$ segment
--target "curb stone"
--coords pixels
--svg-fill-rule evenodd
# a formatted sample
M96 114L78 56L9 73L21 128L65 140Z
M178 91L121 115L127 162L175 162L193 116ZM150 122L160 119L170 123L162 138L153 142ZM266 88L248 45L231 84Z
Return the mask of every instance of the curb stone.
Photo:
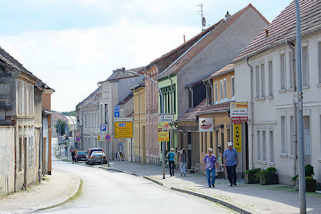
M237 207L232 204L219 199L202 194L186 190L173 187L170 187L170 189L176 191L188 194L195 196L200 197L205 199L219 204L228 208L232 209L232 210L242 214L252 214L252 213L241 208Z
M162 182L158 181L146 176L143 176L143 178L144 178L159 185L161 186L165 186L164 185Z
M39 207L38 208L31 211L31 213L32 213L49 209L59 206L71 200L77 196L80 192L83 184L83 180L79 178L78 181L77 186L73 192L68 196L62 200L58 202L51 204L45 206Z

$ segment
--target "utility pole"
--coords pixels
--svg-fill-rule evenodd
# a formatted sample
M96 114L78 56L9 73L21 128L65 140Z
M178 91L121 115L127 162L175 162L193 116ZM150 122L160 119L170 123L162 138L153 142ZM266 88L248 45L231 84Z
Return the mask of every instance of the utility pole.
M298 140L298 147L299 173L299 189L300 209L300 214L306 214L306 205L305 180L304 157L304 138L303 115L303 100L302 81L301 58L301 30L300 9L299 0L295 0L296 8L296 61L297 81L297 85L298 107L297 111L298 125L298 134L297 132Z

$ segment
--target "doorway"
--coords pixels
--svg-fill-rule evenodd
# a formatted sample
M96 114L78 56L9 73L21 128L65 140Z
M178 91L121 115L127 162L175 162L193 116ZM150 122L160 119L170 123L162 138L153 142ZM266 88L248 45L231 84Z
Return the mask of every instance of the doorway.
M187 169L191 169L192 165L192 133L190 132L188 132L187 139L188 146L187 159Z

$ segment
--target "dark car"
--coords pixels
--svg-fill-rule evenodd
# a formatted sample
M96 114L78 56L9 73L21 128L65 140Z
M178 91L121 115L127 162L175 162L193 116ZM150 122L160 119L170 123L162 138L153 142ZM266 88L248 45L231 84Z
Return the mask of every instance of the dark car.
M91 165L96 164L107 164L107 159L105 153L101 151L93 151L89 157L88 156L87 164Z
M76 156L76 160L77 162L80 161L87 161L88 160L87 156L87 152L83 151L78 151Z

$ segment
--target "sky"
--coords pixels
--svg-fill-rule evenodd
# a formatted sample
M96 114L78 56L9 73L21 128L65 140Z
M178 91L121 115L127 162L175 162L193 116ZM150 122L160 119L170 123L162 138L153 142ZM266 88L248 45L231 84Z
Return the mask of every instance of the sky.
M204 4L204 13L208 27L223 18L227 11L233 14L251 3L271 22L292 0L161 0L2 0L0 12L0 45L28 69L56 91L52 96L52 109L58 111L70 111L75 110L76 105L84 99L97 88L97 82L107 79L115 69L123 67L128 69L147 65L152 61L183 43L183 35L187 40L201 32L200 3Z

